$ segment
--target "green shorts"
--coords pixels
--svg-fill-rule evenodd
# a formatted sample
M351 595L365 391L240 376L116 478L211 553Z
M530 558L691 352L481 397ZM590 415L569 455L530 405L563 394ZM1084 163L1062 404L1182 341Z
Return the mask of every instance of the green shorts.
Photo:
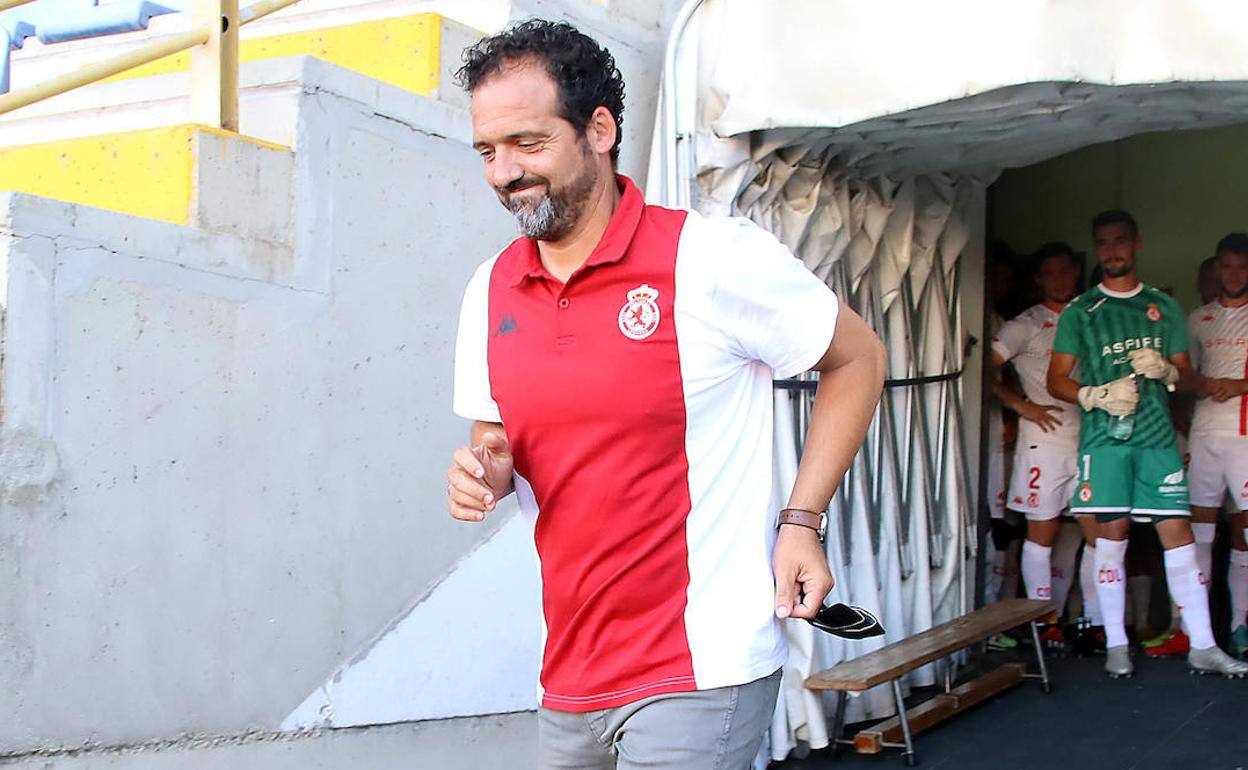
M1099 521L1111 521L1126 516L1149 519L1190 516L1188 486L1181 458L1176 448L1162 449L1125 446L1099 447L1081 450L1079 457L1078 482L1070 510L1074 514L1096 514Z

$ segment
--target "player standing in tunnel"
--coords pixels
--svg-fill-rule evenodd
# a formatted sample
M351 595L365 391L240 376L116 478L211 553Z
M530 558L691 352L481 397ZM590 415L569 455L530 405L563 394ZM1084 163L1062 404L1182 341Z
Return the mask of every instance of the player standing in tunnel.
M1046 390L1046 376L1060 312L1076 295L1082 266L1070 246L1062 242L1043 245L1036 255L1036 282L1042 293L1042 301L1007 322L993 338L991 352L994 369L993 392L1005 406L1021 416L1008 495L1008 507L1025 515L1028 533L1022 549L1022 574L1028 598L1054 600L1060 613L1070 588L1077 540L1062 545L1070 558L1054 558L1054 548L1059 539L1062 512L1068 507L1076 492L1079 413L1074 406L1053 398ZM1085 606L1094 626L1102 624L1096 599L1093 567L1096 523L1091 515L1078 517L1089 546L1083 557L1089 579L1085 583ZM1025 399L1002 385L999 368L1010 362L1018 374ZM1055 624L1042 634L1044 640L1064 647L1067 641Z
M1050 395L1083 407L1078 455L1080 480L1071 512L1096 514L1099 522L1096 549L1097 585L1107 640L1106 671L1113 677L1130 676L1134 671L1125 630L1125 557L1130 519L1151 521L1162 540L1167 581L1192 639L1188 663L1194 671L1240 677L1248 674L1248 665L1233 659L1215 645L1211 626L1205 576L1201 573L1189 519L1188 488L1169 413L1168 390L1194 384L1183 317L1177 303L1167 295L1140 282L1135 257L1142 244L1134 217L1123 211L1105 211L1092 220L1093 243L1104 274L1103 281L1074 300L1061 314L1046 382ZM1071 376L1076 364L1080 368L1078 382Z

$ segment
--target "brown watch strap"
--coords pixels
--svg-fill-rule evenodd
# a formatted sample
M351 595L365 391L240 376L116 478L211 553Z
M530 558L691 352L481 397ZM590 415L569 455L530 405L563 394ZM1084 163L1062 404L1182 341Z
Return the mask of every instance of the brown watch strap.
M822 534L823 514L799 509L785 509L780 512L777 526L785 524L793 524L809 528L816 531L818 533Z

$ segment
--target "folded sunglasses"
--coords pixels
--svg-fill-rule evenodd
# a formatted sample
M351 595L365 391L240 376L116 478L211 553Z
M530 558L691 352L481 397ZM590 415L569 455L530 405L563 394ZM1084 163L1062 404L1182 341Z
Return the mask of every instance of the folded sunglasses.
M859 607L837 603L823 608L813 617L806 620L814 627L841 638L856 640L884 635L885 630L876 617L868 611Z

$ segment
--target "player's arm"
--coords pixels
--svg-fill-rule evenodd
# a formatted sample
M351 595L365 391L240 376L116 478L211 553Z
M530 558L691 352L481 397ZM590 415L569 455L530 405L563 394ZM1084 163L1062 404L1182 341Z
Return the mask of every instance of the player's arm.
M991 392L1005 407L1018 414L1023 418L1039 425L1045 433L1053 431L1061 426L1061 421L1051 413L1060 409L1057 405L1039 404L1028 400L1006 385L1002 373L1002 368L1006 362L1005 358L994 349L990 355L990 368Z
M788 507L814 511L824 511L863 442L881 396L886 367L886 355L882 342L861 317L846 305L839 312L832 341L823 357L813 368L820 376L813 407L811 422Z
M1077 357L1071 354L1053 351L1050 358L1050 362L1046 377L1046 388L1049 394L1053 397L1069 403L1078 404L1080 384L1070 376L1077 362Z
M1199 371L1198 361L1192 360L1193 382L1192 390L1199 397L1213 399L1220 402L1248 394L1248 379L1204 377ZM1192 350L1199 350L1199 346L1194 346ZM1195 337L1189 331L1189 338Z
M1138 391L1134 381L1128 376L1100 385L1081 385L1070 376L1077 361L1076 355L1054 351L1052 355L1046 377L1046 388L1053 397L1079 405L1085 412L1098 408L1116 417L1124 417L1134 412L1138 404Z
M831 344L812 369L820 374L809 428L787 508L824 512L863 442L882 393L887 361L883 344L872 329L846 304L839 309ZM776 579L776 614L780 617L813 618L833 584L824 549L812 530L798 525L781 525L773 556Z
M1233 398L1248 394L1248 379L1216 378L1206 378L1199 376L1193 390L1200 396L1211 398L1216 401L1223 402Z

